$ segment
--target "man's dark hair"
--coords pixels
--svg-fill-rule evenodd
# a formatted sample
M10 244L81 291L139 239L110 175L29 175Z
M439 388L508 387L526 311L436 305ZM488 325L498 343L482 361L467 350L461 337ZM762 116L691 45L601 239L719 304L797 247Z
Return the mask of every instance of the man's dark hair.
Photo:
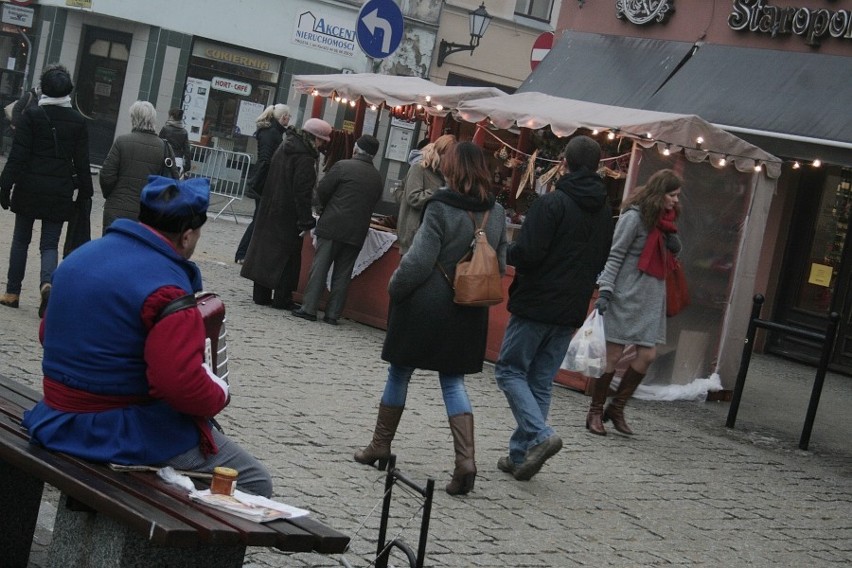
M588 136L580 135L571 139L566 146L563 155L570 172L575 172L583 169L593 172L597 171L601 156L601 148L598 142Z
M41 92L48 97L63 97L70 94L73 89L73 83L71 79L70 74L65 66L60 64L49 64L43 71L40 80Z

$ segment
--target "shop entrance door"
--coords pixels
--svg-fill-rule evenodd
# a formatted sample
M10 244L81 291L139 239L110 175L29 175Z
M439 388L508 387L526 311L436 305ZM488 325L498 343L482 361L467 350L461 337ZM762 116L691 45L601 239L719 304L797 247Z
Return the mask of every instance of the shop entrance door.
M852 170L837 168L803 168L801 175L782 272L773 319L782 323L824 332L828 323L828 314L833 310L841 314L831 365L832 370L852 375L852 240L847 238L848 226L852 216ZM818 363L821 346L809 341L771 332L767 346L768 351L813 364Z
M95 165L102 165L113 142L120 106L132 38L131 34L93 27L86 27L82 49L82 55L75 92L75 107L88 119L90 155L90 162Z

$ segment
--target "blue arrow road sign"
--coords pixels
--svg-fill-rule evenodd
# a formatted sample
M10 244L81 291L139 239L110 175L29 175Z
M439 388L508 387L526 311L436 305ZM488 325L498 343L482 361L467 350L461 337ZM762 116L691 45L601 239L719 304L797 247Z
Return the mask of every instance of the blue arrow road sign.
M360 10L357 22L357 39L361 48L368 56L378 59L386 58L396 50L401 42L403 34L404 22L401 10L393 0L368 0Z

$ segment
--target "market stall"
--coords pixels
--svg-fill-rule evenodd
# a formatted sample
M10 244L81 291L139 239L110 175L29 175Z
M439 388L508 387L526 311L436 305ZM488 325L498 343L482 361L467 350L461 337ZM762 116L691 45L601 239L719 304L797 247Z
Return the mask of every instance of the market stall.
M685 245L681 257L690 287L691 305L677 317L669 319L667 344L659 349L659 356L646 383L671 392L670 385L685 385L717 375L722 387L731 389L739 366L742 343L747 327L762 236L775 183L781 172L781 160L696 116L654 112L565 99L533 92L526 92L498 98L464 101L455 113L458 118L475 123L486 121L494 128L550 129L558 137L569 137L580 130L610 140L624 140L632 147L624 196L660 168L674 168L684 177L683 213L678 225Z

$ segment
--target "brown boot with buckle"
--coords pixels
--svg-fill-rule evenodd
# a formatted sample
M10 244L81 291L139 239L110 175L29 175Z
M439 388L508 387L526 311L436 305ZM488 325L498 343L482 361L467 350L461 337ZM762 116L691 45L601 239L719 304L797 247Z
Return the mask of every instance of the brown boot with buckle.
M471 412L449 417L449 422L453 438L455 454L455 466L451 481L446 485L445 490L449 495L465 495L473 489L477 470L475 464L474 421Z

